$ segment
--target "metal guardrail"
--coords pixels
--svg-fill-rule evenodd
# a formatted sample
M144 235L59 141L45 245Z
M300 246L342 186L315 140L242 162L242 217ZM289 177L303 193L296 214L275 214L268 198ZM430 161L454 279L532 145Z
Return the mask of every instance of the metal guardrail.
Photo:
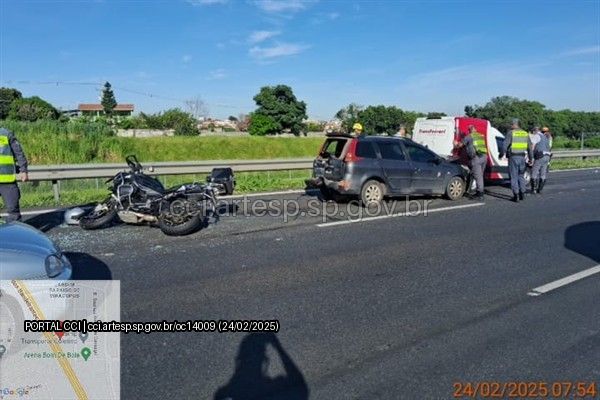
M308 169L312 168L313 158L299 158L297 159L244 160L187 161L183 162L151 162L143 163L145 172L151 175L176 175L209 173L214 167L229 166L236 172L251 172ZM46 181L72 179L107 178L113 176L118 172L128 168L124 162L115 164L83 164L30 166L29 171L29 179L35 181ZM562 150L553 152L553 158L600 157L600 149L592 149L588 150Z
M188 161L184 162L154 162L142 163L145 173L152 175L177 175L209 173L213 168L226 166L230 167L236 172L249 172L308 169L312 168L313 158L304 158L300 159L243 160ZM33 166L29 167L29 179L33 181L48 181L72 179L109 178L121 171L127 170L128 166L124 163L117 164L81 164Z
M580 157L584 158L591 157L600 157L600 149L586 149L582 150L563 150L553 151L553 158L573 158Z
M244 160L189 161L185 162L151 162L143 163L145 173L152 175L177 175L209 173L214 167L229 166L236 172L252 172L312 169L313 158L299 158L297 159ZM129 167L124 163L117 164L83 164L30 166L29 171L29 179L33 181L52 181L55 200L58 202L60 194L59 180L106 178L114 176L117 172L125 170ZM553 158L575 158L600 157L600 149L592 149L590 150L562 150L553 152Z

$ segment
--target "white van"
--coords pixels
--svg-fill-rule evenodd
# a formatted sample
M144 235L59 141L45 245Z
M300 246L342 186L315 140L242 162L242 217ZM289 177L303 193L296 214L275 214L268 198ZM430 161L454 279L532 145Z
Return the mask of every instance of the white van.
M499 151L502 147L504 142L504 136L486 120L467 117L442 117L433 119L423 118L418 118L415 123L412 136L413 141L427 147L443 157L449 159L458 159L461 164L468 165L468 158L464 149L455 149L453 143L455 140L459 141L467 134L469 125L474 125L477 131L484 135L488 152L487 166L484 175L486 180L503 180L509 178L508 171L508 162L506 158L499 160Z

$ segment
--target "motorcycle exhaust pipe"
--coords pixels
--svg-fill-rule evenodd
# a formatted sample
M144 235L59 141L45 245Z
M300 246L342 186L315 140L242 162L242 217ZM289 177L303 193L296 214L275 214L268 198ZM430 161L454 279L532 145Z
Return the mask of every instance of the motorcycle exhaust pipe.
M134 213L137 217L144 221L149 222L157 222L157 217L150 215L138 213Z

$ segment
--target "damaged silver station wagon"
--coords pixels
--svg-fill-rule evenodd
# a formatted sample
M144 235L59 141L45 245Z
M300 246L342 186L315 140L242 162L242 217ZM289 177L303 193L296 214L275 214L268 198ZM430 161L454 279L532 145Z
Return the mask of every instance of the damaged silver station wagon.
M339 201L349 196L358 196L365 206L381 202L386 197L410 195L422 195L445 196L451 200L457 200L464 195L469 171L460 165L446 160L430 150L406 138L375 136L356 136L338 134L328 136L313 164L313 178L307 181L308 187L319 188L324 198Z

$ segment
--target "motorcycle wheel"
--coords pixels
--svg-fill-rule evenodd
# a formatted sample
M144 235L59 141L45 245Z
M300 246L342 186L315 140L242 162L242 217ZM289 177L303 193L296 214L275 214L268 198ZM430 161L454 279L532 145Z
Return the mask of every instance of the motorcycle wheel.
M181 236L190 234L195 232L202 228L203 222L203 218L201 213L194 214L186 212L185 207L186 202L182 202L176 205L176 201L164 204L161 212L158 217L158 225L163 233L169 236Z
M106 201L108 202L98 204L93 210L81 217L79 224L83 229L87 230L91 230L98 229L108 224L115 218L117 214L117 210L115 205L110 201Z

